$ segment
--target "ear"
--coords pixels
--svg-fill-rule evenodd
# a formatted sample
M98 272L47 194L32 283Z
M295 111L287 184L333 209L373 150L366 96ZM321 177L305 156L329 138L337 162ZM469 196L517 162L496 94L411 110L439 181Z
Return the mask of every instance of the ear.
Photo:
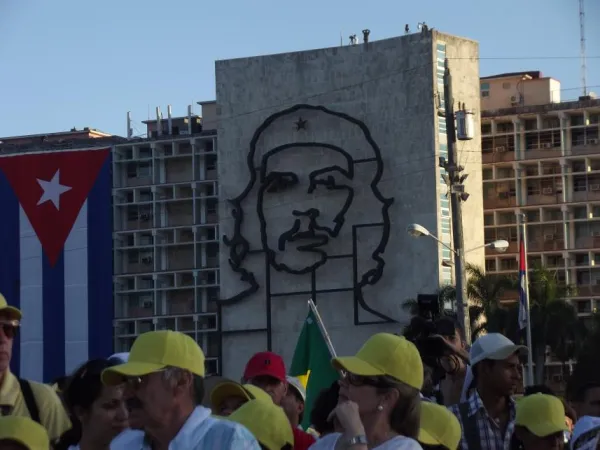
M305 405L304 402L297 402L297 409L299 414L301 414L303 413L305 409Z
M398 401L400 394L398 390L396 389L389 389L387 392L382 395L381 396L381 404L387 409L391 411L396 405Z

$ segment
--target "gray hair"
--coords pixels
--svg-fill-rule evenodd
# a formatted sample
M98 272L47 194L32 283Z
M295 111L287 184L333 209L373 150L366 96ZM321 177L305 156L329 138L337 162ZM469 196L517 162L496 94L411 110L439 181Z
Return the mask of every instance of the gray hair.
M198 375L192 373L188 370L176 367L168 366L162 372L162 377L166 382L170 382L174 380L179 380L184 373L190 373L192 377L192 388L190 394L194 402L194 405L199 405L202 403L204 395L204 378Z

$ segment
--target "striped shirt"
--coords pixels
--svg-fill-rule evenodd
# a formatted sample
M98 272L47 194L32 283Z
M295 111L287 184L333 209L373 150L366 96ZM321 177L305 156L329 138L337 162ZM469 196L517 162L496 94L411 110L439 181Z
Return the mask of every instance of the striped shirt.
M510 450L512 437L515 425L515 420L516 410L515 403L511 398L509 402L509 421L504 433L497 422L489 416L477 391L475 389L468 398L468 419L475 421L479 439L481 450ZM454 405L448 408L458 419L461 425L462 435L459 448L463 450L469 450L468 444L465 438L465 428L458 405Z
M198 405L181 429L169 445L169 450L260 450L260 446L252 434L243 426L232 422L211 417L211 410ZM111 450L151 450L151 446L142 432L134 430L129 430L118 436L111 444Z

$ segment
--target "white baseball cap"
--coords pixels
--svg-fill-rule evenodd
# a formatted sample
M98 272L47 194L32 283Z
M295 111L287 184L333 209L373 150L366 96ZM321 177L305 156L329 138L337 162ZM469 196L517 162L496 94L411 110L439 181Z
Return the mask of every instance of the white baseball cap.
M127 363L129 358L129 352L122 352L120 353L116 353L111 356L107 359L115 361L121 364Z
M528 351L527 347L521 345L517 345L505 336L499 333L490 333L478 338L473 344L470 350L470 362L472 366L484 360L494 360L498 361L506 359L515 353L519 353L520 356L527 355Z
M288 383L301 397L304 402L306 401L306 391L299 379L295 377L287 376L286 375L286 379Z

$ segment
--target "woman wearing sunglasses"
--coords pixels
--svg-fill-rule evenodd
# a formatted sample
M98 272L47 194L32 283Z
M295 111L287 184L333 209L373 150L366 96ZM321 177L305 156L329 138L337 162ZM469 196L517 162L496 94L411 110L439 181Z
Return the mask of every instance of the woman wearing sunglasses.
M332 363L343 375L340 385L338 404L330 415L330 420L336 420L343 432L326 435L313 444L311 450L337 449L365 450L369 449L386 450L416 450L421 448L416 440L419 434L421 401L420 390L423 384L423 365L418 351L414 345L403 337L385 333L381 333L371 336L355 356L334 358Z
M70 378L66 388L63 393L65 403L72 417L73 428L69 432L65 433L54 449L59 450L108 450L112 440L128 427L128 413L123 398L123 386L104 386L101 381L101 374L103 370L116 364L104 359L95 359L87 362L78 369Z

